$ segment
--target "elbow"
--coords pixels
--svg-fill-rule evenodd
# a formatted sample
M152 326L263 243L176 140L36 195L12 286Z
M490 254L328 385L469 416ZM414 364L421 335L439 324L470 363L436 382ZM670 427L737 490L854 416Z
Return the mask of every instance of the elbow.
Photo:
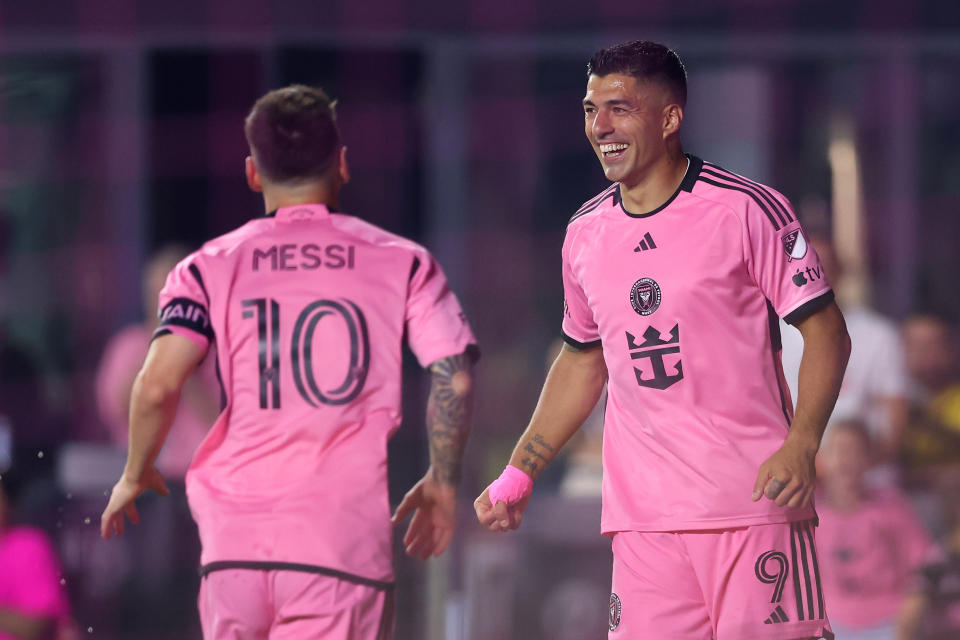
M134 386L132 400L134 404L151 407L160 407L176 401L180 392L180 385L160 377L141 371L136 380Z

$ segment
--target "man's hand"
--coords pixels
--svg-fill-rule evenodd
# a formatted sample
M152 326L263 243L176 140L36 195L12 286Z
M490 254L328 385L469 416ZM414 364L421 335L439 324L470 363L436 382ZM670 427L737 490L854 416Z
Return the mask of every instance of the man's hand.
M138 481L131 480L125 474L113 488L108 504L101 518L101 536L105 539L109 539L113 534L122 535L124 531L124 512L134 525L139 523L139 516L135 506L135 499L148 489L152 489L162 496L168 496L170 492L165 484L161 475L155 467L150 467L149 471Z
M475 511L480 524L495 532L501 532L513 530L519 527L522 521L524 512L530 500L530 494L523 498L518 502L508 506L504 501L498 501L496 505L492 505L489 496L487 487L474 502Z
M397 525L412 512L413 516L403 541L408 555L424 560L431 556L438 557L448 548L455 528L456 487L436 480L432 466L424 476L404 497L391 519L392 524Z
M782 447L760 466L752 497L753 501L758 501L762 496L775 501L777 506L787 506L793 508L809 506L815 487L815 460L816 448L792 439L788 436Z

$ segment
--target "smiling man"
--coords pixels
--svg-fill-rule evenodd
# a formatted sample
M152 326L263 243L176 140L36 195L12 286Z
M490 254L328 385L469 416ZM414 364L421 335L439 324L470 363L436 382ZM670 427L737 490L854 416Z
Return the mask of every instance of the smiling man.
M562 255L565 301L562 328L565 346L550 370L536 409L503 474L474 501L480 523L497 532L518 527L535 479L581 424L609 382L604 435L602 532L611 537L614 556L609 628L611 639L669 638L673 640L788 639L830 637L814 544L814 457L837 395L849 352L849 337L814 250L808 246L790 203L777 191L683 152L680 137L686 99L686 72L676 53L661 45L640 40L601 50L590 60L584 107L585 133L612 185L578 209L568 224ZM805 343L795 415L781 369L777 315L800 328Z

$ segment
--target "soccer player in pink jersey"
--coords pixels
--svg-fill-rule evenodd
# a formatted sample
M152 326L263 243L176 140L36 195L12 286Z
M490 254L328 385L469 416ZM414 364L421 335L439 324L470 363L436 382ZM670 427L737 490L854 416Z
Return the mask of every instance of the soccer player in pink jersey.
M331 101L321 90L298 85L269 92L255 103L244 128L252 153L245 161L248 185L263 195L266 214L206 244L174 267L160 296L161 321L132 391L129 458L101 519L101 535L123 534L124 514L137 523L136 498L146 490L168 491L154 464L175 414L181 387L215 341L224 408L196 453L186 476L187 496L202 542L200 616L206 640L287 638L376 639L392 637L392 530L387 487L387 441L401 423L401 348L404 339L433 377L427 412L431 465L422 479L406 494L391 521L397 523L413 513L404 541L407 553L421 559L442 554L453 535L456 488L472 403L472 371L476 341L439 265L423 247L337 210L339 191L350 176Z
M611 185L580 208L569 222L562 251L564 348L548 374L538 405L503 474L474 501L479 522L497 532L519 526L533 482L591 411L606 381L608 390L604 432L601 531L612 538L613 570L608 637L615 639L727 640L831 637L820 581L814 539L814 457L839 389L850 347L844 323L818 260L786 198L774 190L683 152L680 139L686 96L686 72L676 53L661 45L640 40L598 51L589 62L584 110L586 134ZM777 315L800 328L805 343L795 415L780 365Z

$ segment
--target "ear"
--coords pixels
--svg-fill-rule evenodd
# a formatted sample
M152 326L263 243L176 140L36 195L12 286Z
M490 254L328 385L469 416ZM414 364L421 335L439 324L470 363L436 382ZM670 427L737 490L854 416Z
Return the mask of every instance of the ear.
M350 181L350 172L348 163L346 157L348 147L344 146L340 150L338 162L338 172L343 185Z
M262 192L263 189L259 173L257 169L256 164L252 156L247 156L245 159L245 171L248 187L255 192Z
M678 134L683 120L683 109L679 104L671 103L664 108L663 115L663 137L666 138L670 136Z

